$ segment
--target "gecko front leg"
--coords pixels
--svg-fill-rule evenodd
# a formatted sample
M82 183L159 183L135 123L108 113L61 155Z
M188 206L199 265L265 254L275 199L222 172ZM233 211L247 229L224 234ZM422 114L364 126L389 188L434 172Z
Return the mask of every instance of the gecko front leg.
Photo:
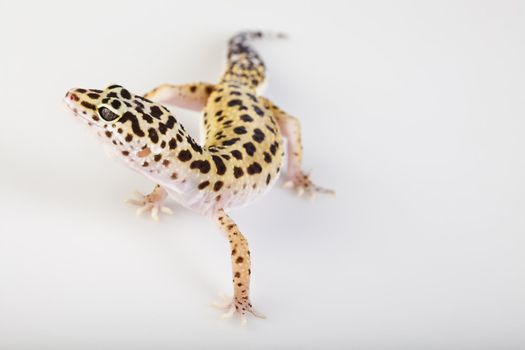
M270 110L278 125L281 133L287 140L287 149L288 165L287 174L288 180L285 182L284 187L291 187L295 189L299 195L305 193L313 197L316 192L321 193L335 194L335 191L321 187L316 185L310 180L309 175L304 173L301 168L303 152L301 137L300 123L298 119L286 113L266 98L262 98L266 108Z
M173 213L170 208L164 206L164 203L167 198L168 194L166 190L159 185L156 185L152 192L146 196L142 194L137 191L136 193L137 199L128 199L127 202L128 203L139 206L137 210L137 215L150 211L151 212L151 216L155 221L159 220L159 213L171 214Z
M249 299L249 295L251 268L250 252L248 247L248 243L246 239L242 234L232 219L221 209L215 215L215 219L218 224L229 240L231 252L231 258L233 281L234 293L233 300L222 305L215 305L228 311L221 317L228 318L235 313L240 315L242 324L246 324L246 314L250 313L259 318L266 318L263 315L255 311Z
M199 83L184 84L180 85L163 84L153 89L144 95L145 98L152 100L156 102L169 104L178 107L195 111L201 111L205 106L209 96L214 90L214 85L212 84L199 82Z

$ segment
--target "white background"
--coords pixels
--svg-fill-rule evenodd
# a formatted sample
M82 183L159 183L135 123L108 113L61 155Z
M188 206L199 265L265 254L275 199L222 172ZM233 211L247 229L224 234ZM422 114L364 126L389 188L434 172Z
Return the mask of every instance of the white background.
M0 349L137 349L214 348L493 349L523 349L525 345L525 215L525 73L525 3L502 1L353 2L215 1L71 2L1 2L0 9ZM277 187L262 199L231 214L249 239L253 260L252 301L268 320L251 319L243 330L237 320L218 320L219 311L207 306L222 292L231 293L228 245L213 223L172 203L176 214L157 223L146 217L138 217L123 201L136 188L146 192L153 184L108 157L96 138L68 114L60 100L71 87L101 88L116 82L140 94L163 82L215 81L223 69L226 40L240 29L283 30L291 36L289 41L260 42L257 46L271 73L266 95L302 121L306 168L319 184L337 189L337 197L319 197L313 204ZM199 115L175 111L196 136Z

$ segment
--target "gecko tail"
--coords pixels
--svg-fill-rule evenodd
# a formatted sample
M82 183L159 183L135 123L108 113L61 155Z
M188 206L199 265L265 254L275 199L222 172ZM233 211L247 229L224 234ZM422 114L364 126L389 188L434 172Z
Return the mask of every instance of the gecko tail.
M285 39L289 36L282 32L242 31L231 37L228 43L228 60L227 69L222 78L223 83L227 81L250 86L255 89L264 82L266 75L266 68L263 61L257 52L252 46L250 42L255 40L264 39Z
M242 31L233 36L229 42L229 46L241 44L251 40L266 39L287 39L288 35L284 32L268 31L246 31Z

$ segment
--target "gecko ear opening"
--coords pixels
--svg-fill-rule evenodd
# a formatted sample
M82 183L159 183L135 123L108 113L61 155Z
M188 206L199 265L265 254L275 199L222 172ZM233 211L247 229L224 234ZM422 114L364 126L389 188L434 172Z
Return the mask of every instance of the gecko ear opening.
M111 121L115 121L120 118L120 116L109 109L109 108L102 106L100 107L99 107L97 111L99 116L106 121L111 122Z

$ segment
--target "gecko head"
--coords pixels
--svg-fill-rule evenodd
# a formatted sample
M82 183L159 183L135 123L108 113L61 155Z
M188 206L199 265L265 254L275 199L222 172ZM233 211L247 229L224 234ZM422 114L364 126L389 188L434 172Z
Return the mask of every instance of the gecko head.
M113 148L121 155L132 161L141 161L148 155L153 155L165 153L163 149L176 148L176 135L168 131L176 126L182 128L166 108L159 104L153 102L138 95L133 94L120 85L112 85L103 90L78 88L69 90L65 95L64 102L73 113L96 131Z

